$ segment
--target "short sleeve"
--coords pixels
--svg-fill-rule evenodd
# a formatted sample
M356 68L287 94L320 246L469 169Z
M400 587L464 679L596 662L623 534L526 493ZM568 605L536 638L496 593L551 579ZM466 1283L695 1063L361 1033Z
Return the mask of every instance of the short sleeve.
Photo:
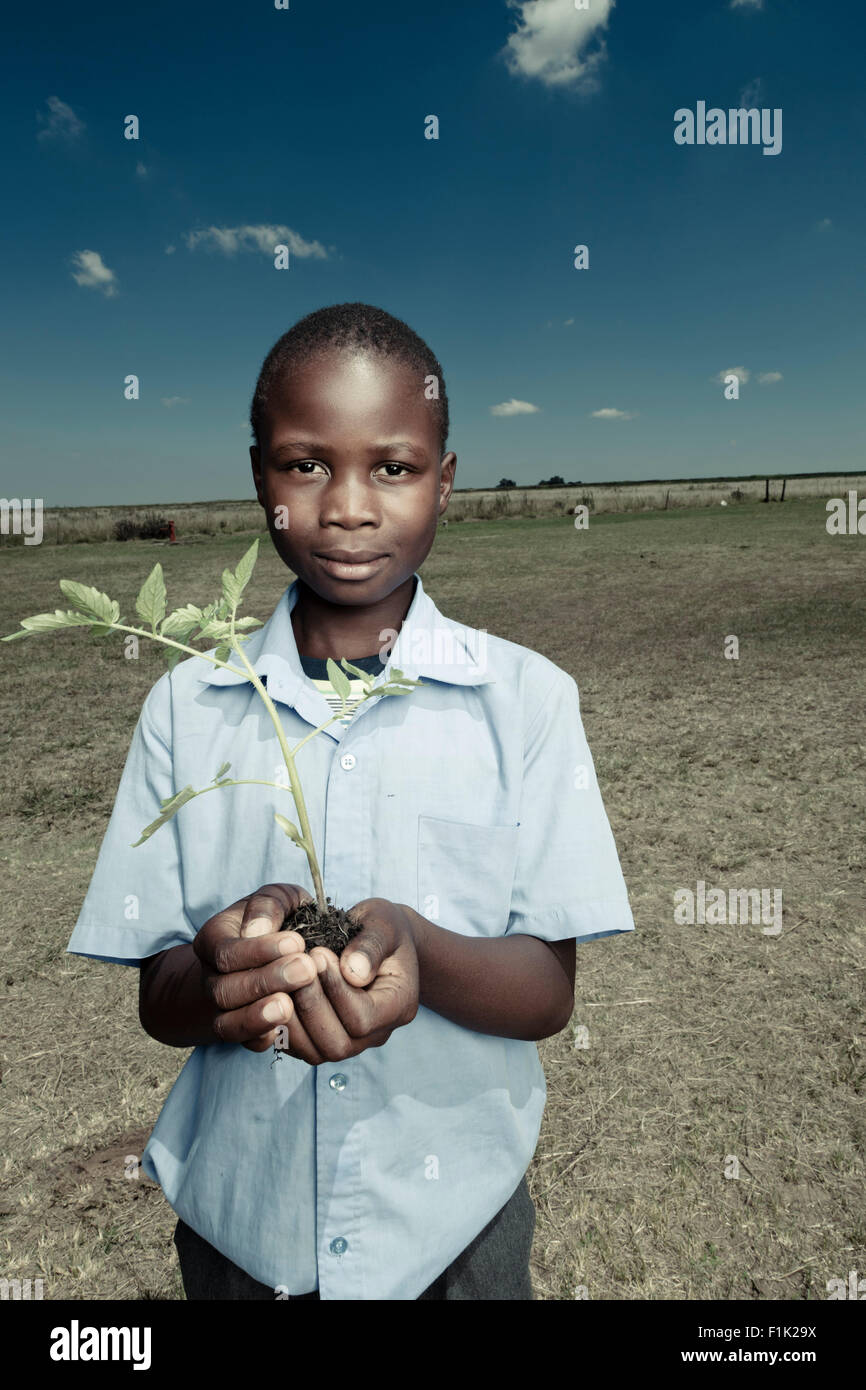
M176 822L170 821L140 846L133 848L143 829L161 814L161 801L175 793L171 747L171 687L168 673L153 686L144 703L126 759L113 808L89 888L67 948L70 953L135 966L150 955L193 940L196 932L184 909L182 872Z
M524 772L520 806L518 853L507 934L528 934L551 942L575 937L581 942L635 930L616 847L601 796L580 715L578 687L572 677L560 668L527 731L524 752Z

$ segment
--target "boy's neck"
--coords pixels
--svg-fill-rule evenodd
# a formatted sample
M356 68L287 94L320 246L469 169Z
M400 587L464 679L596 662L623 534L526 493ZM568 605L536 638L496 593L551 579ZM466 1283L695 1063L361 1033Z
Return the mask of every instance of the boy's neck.
M344 657L350 661L378 654L383 646L389 646L387 634L390 630L399 633L415 593L416 581L413 575L379 602L368 606L337 605L326 602L299 579L299 593L291 618L298 655L321 660L331 658L337 661Z

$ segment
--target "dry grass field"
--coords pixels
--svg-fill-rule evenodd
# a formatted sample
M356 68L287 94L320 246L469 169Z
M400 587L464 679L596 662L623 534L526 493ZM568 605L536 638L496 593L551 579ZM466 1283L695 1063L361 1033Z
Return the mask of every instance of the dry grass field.
M585 505L591 514L714 507L723 502L729 507L765 498L765 479L686 481L507 489L458 489L453 493L447 514L449 523L519 517L540 518L573 514L576 504ZM153 514L175 523L177 539L245 533L261 526L261 508L255 500L156 505L44 508L42 544L51 545L114 540L116 523L127 519L140 522ZM866 475L821 475L787 478L785 500L844 497L850 488L866 494ZM9 525L6 534L0 533L0 548L24 544L24 536ZM771 498L779 499L783 483L775 478L770 483ZM31 527L30 512L25 513L24 526Z
M866 1270L863 996L866 925L865 537L828 536L820 499L594 515L586 531L566 517L505 518L442 529L423 571L425 584L444 613L542 652L573 675L635 912L636 934L579 947L574 1021L540 1046L550 1094L530 1183L539 1216L532 1269L538 1299L824 1299L827 1280ZM2 731L2 1167L0 1275L44 1278L46 1299L183 1298L171 1236L174 1218L157 1186L125 1175L126 1156L138 1154L186 1054L156 1044L138 1027L136 970L69 957L64 950L87 886L141 702L165 665L146 643L138 662L124 660L121 646L73 632L0 647L0 727ZM174 546L142 542L2 547L0 631L60 602L57 579L68 576L105 589L128 610L156 558L165 566L170 599L203 603L215 595L222 567L238 560L249 539L228 529ZM701 880L709 887L782 889L783 931L770 937L757 925L676 925L673 894ZM265 618L289 579L266 540L245 610ZM739 660L724 659L725 637L739 637Z

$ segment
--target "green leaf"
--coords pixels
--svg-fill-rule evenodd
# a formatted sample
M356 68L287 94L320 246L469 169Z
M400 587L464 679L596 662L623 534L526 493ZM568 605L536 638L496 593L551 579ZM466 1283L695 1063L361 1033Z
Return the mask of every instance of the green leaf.
M224 776L231 769L231 762L226 762L221 765L213 780L216 781Z
M297 827L282 814L275 812L274 819L287 836L297 845L303 849L303 838Z
M240 629L263 626L262 621L250 616L235 619L235 626L236 630Z
M344 657L341 662L342 666L364 682L365 687L368 691L372 686L374 679L372 674L364 671L350 662Z
M348 677L332 659L328 657L326 666L329 682L338 695L344 700L351 695L351 686Z
M223 638L230 637L231 633L231 624L227 621L221 620L217 617L213 617L209 620L204 622L199 632L195 635L197 640L211 638Z
M241 559L235 571L234 577L238 586L238 599L242 595L252 575L257 559L259 542L257 538Z
M161 563L157 563L144 583L137 597L135 606L138 614L145 623L149 624L154 632L166 615L166 591Z
M186 641L195 629L199 627L203 619L202 611L196 606L190 604L176 610L166 617L160 626L160 635L180 641Z
M217 661L227 662L231 654L231 646L226 644L216 648L215 653L215 657Z
M40 632L75 626L91 626L91 620L81 614L57 609L54 613L42 613L21 620L21 626L26 632L13 634L14 638L30 632ZM2 640L11 640L9 637Z
M393 671L385 685L392 688L397 688L404 687L407 691L424 683L419 679L411 678L400 674L398 678L394 678Z
M72 604L74 608L88 617L96 619L101 622L111 624L119 621L120 613L119 604L109 598L106 594L91 587L69 580L60 580L59 584L62 591Z
M190 784L174 796L161 801L162 814L142 831L139 840L134 843L133 847L137 847L153 835L156 831L173 818L180 809L198 794Z
M404 685L394 684L390 682L378 689L375 693L385 695L405 695L410 693L413 688L424 683L419 680L414 680L409 683L409 678L403 677Z
M227 568L222 572L222 588L223 598L229 610L229 612L237 607L240 600L240 587L233 571Z
M184 655L182 651L176 648L164 647L163 650L166 656L169 673L172 671Z

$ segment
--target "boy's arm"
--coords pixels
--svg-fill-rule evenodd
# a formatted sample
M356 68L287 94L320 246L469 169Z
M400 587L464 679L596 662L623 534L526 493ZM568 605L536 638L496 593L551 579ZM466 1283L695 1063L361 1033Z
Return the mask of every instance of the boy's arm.
M571 939L550 943L528 935L514 935L495 938L476 938L449 931L402 904L409 915L419 963L420 1004L475 1032L534 1041L556 1034L568 1024L574 1005L575 940Z
M142 1028L156 1040L168 1046L191 1047L219 1041L212 1027L219 1010L207 997L204 991L204 967L196 955L192 944L184 944L161 952L141 962L139 981L139 1016Z

